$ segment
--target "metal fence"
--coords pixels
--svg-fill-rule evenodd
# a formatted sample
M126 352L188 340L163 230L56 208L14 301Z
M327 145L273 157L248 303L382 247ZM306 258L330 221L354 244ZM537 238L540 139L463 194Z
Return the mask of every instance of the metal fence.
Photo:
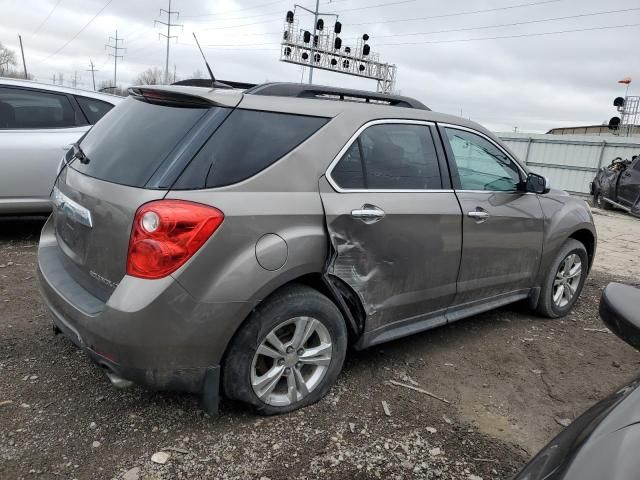
M601 166L608 165L615 157L630 158L634 155L640 154L640 137L621 137L609 136L605 138L600 136L497 133L498 137L533 171L547 177L553 187L562 189L575 194L588 195L590 183Z

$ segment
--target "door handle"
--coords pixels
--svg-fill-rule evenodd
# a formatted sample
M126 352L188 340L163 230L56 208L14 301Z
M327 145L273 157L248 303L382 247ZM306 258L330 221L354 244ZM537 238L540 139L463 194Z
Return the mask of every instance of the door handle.
M467 213L468 216L480 222L487 220L490 216L488 212L480 210L475 210L477 211L471 211Z
M351 216L356 219L358 219L366 223L374 223L385 217L385 211L374 205L365 204L359 209L355 209L351 211Z

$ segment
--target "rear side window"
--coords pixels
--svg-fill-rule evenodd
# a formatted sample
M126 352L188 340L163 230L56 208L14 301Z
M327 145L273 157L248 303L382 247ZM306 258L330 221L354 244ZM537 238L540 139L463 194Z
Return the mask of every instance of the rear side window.
M302 143L326 123L328 119L324 118L269 112L236 109L210 138L172 188L178 189L211 188L233 184L251 177L274 163Z
M26 89L0 87L0 129L43 129L72 127L76 125L75 118L75 111L66 95Z
M341 189L406 190L429 190L442 188L438 159L430 127L423 125L396 123L385 123L368 127L351 146L331 172L331 178Z
M113 108L113 104L99 100L86 97L76 96L76 99L90 124L94 124Z
M79 144L87 158L81 162L77 159L70 165L75 169L87 175L110 182L137 187L143 187L161 164L173 151L184 137L207 112L208 108L181 108L152 104L130 97L122 102L90 130Z

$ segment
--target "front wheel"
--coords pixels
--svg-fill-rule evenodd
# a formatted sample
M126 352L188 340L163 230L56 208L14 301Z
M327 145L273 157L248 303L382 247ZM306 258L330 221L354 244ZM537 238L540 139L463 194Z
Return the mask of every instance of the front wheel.
M580 242L574 239L568 239L558 253L547 274L540 296L537 308L537 313L550 318L556 318L564 316L570 312L578 298L582 290L588 270L588 256L585 246Z
M293 285L277 293L256 309L233 340L223 367L223 388L226 396L251 404L260 414L269 415L289 412L317 402L326 394L335 381L343 365L347 346L347 332L342 313L327 297L315 290L301 285Z

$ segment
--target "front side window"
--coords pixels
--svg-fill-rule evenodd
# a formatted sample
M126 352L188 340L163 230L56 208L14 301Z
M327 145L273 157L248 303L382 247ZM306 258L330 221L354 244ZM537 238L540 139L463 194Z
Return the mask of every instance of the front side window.
M4 87L0 87L0 129L42 129L72 127L76 125L75 118L75 111L66 95L26 89Z
M91 98L79 96L75 96L77 101L88 120L90 124L94 124L104 116L108 112L112 109L114 105L103 101Z
M462 190L499 191L518 191L522 181L518 168L510 158L493 144L479 135L467 131L450 128L445 128L454 157Z
M347 189L394 190L421 190L440 189L442 186L436 151L430 128L424 125L397 123L385 123L372 126L366 129L350 147L331 172L331 177L340 188Z

